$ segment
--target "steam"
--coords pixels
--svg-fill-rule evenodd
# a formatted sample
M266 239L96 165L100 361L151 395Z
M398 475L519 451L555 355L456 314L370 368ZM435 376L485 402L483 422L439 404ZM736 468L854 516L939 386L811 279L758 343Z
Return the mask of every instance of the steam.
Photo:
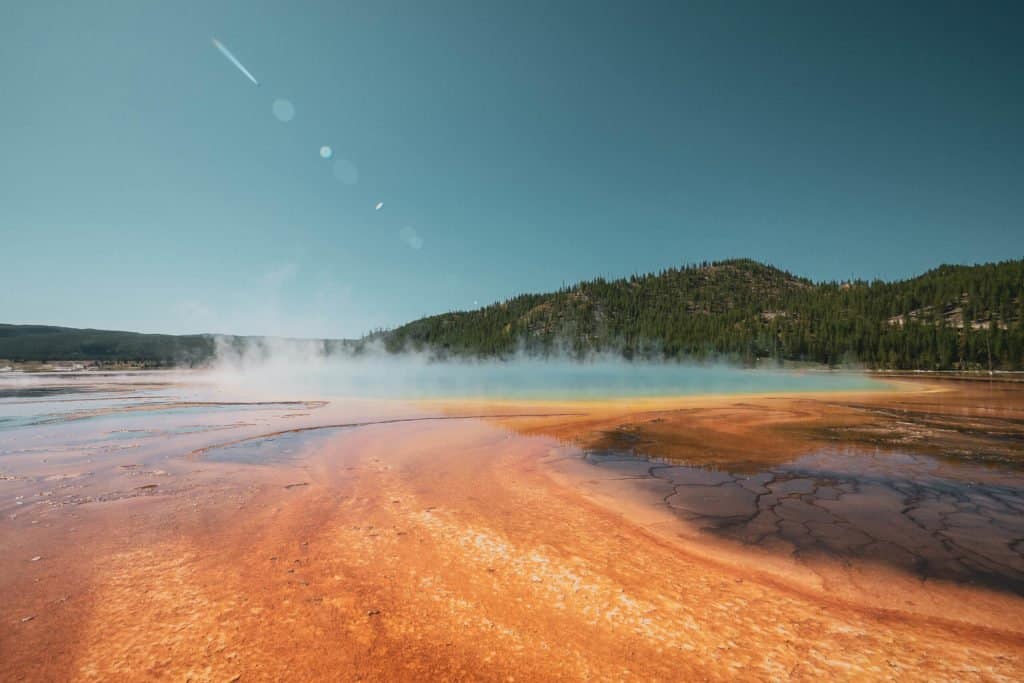
M381 344L262 338L244 339L224 337L216 339L216 361L204 377L221 389L263 400L354 398L379 399L421 399L425 398L484 399L590 400L631 397L851 389L872 387L872 380L860 374L817 371L783 371L751 370L729 365L625 360L619 355L594 354L581 359L564 354L540 358L521 352L504 359L442 359L428 352L389 353Z

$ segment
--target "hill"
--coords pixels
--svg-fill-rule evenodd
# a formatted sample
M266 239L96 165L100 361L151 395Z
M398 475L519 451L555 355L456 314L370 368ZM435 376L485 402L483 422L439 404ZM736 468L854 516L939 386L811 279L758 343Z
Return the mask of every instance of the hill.
M728 358L749 361L760 358L827 363L860 363L879 368L918 369L1021 369L1024 365L1024 260L972 266L943 265L917 277L896 282L870 281L817 283L748 259L694 265L616 280L594 279L549 294L526 294L474 311L449 313L420 319L379 335L390 350L427 350L444 355L500 356L522 351L533 354L612 352L630 358Z
M192 335L149 334L121 331L85 329L40 325L20 325L0 324L0 359L19 362L74 361L97 361L101 363L128 363L149 367L187 366L192 367L205 365L213 361L219 348L227 348L236 352L269 355L280 341L296 344L308 345L312 352L340 353L355 347L355 343L348 340L283 340L267 337L202 334Z
M87 360L114 362L128 361L152 365L192 365L204 363L214 356L214 337L210 335L190 335L184 336L73 328L39 325L16 325L0 324L0 358L16 361Z
M536 355L610 353L628 358L756 361L762 359L814 362L833 365L858 363L877 368L908 369L1024 369L1024 260L969 266L945 265L903 281L815 282L749 259L691 265L617 280L594 279L547 294L525 294L481 309L431 316L357 340L304 340L329 353L357 353L370 343L382 343L390 352L419 351L442 357L504 357L520 352ZM19 361L86 360L133 363L154 366L207 364L215 358L218 340L237 350L270 350L267 338L208 335L167 335L33 325L0 325L0 359Z

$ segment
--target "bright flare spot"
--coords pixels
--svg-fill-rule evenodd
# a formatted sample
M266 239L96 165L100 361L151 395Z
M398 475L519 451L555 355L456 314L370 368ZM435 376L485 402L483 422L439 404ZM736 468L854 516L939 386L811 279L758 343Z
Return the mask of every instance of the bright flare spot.
M409 247L415 250L421 249L424 243L424 241L414 228L410 226L403 227L399 234L402 241Z
M320 156L324 159L330 159L333 154L332 147L324 145L320 148L319 152Z
M272 109L273 114L279 121L286 122L291 121L295 115L295 107L288 99L277 99L273 102Z

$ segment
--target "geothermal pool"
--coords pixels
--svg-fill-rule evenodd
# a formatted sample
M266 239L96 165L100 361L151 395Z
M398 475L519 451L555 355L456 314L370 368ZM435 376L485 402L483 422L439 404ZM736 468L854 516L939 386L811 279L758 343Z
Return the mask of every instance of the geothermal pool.
M629 397L650 397L707 394L860 390L881 387L881 383L862 373L818 370L746 369L725 365L630 362L597 359L583 362L524 360L447 363L409 359L389 360L373 357L342 362L318 361L285 362L227 364L218 372L211 373L211 379L229 387L233 385L251 390L298 391L308 395L363 398L454 399L474 398L485 399L601 400Z
M50 507L165 493L174 486L169 473L180 460L272 466L296 461L340 432L376 425L447 419L485 419L487 415L509 416L558 415L558 409L531 410L524 400L569 402L565 414L585 413L587 403L609 398L852 391L885 388L884 383L856 373L755 371L734 368L601 362L585 364L527 362L453 365L408 363L307 367L283 375L277 366L250 372L164 372L9 375L0 380L0 477L17 482L0 492L0 512L18 516L40 505ZM757 465L757 441L748 444L753 456L738 463L691 462L658 456L656 439L652 452L641 444L608 449L576 448L571 455L595 467L595 475L632 480L637 485L620 495L654 496L688 525L741 543L796 554L871 559L891 564L922 577L981 583L1024 594L1024 478L1020 469L963 462L906 449L880 450L847 445L810 449L786 461ZM453 412L423 398L478 402L518 400L505 406Z
M520 646L495 637L489 623L521 619L511 632L577 631L588 636L573 646L589 674L608 673L661 638L712 657L722 641L769 639L742 656L785 658L785 638L771 640L763 623L715 640L714 609L706 605L683 617L678 602L717 575L732 577L701 600L768 600L783 622L793 600L811 600L800 624L832 613L807 595L842 601L831 629L849 628L851 609L900 610L901 619L961 619L976 629L998 629L998 644L959 643L967 660L1014 668L1024 627L1015 608L1024 594L1023 391L1015 386L898 388L859 374L744 370L720 367L595 364L374 365L237 368L208 372L7 374L0 379L0 603L5 603L0 674L68 677L86 670L136 674L140 651L160 662L161 643L181 641L181 666L203 662L230 677L215 654L202 655L183 633L224 638L224 623L244 623L247 634L271 632L255 611L195 626L210 600L252 601L323 629L320 636L292 630L275 635L297 654L335 630L362 634L332 650L359 671L359 643L386 643L389 652L414 633L430 642L406 656L442 667L461 657L431 635L482 628L459 647L485 647L516 663ZM906 633L877 643L895 661L950 650L945 635L915 654ZM172 584L157 622L135 608L141 595L156 595ZM73 656L40 663L32 653L80 642ZM610 622L593 622L593 609L626 596ZM821 641L819 669L834 676L834 646ZM629 666L658 678L663 659L651 656ZM178 583L184 570L204 587L202 601ZM682 556L644 540L651 533L682 546ZM158 630L165 623L177 629L151 641L123 635ZM290 674L310 660L280 654ZM405 620L397 632L380 631L383 617ZM602 532L603 509L615 516L614 531ZM767 676L775 664L752 660L749 665ZM469 609L479 610L457 627L448 621ZM881 635L890 622L859 626ZM192 616L173 621L183 600ZM688 625L701 622L699 639Z

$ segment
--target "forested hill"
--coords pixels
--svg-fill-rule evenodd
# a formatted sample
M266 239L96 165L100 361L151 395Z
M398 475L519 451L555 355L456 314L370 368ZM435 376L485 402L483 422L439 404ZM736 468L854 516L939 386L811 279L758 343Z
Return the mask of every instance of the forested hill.
M516 353L584 355L603 351L630 358L752 361L763 358L901 369L1024 369L1024 259L976 266L942 266L917 277L896 282L817 283L750 260L732 260L683 267L614 281L597 279L547 294L527 294L474 311L431 316L354 342L342 340L301 340L331 354L360 353L367 344L382 341L389 351L427 351L440 356L500 357ZM131 362L146 365L202 365L214 360L218 341L214 335L164 335L32 325L0 325L0 359L11 361L72 361ZM270 353L275 341L257 337L219 337L237 351Z
M0 368L5 362L90 361L115 364L127 363L150 367L185 366L202 366L214 361L219 346L241 353L270 355L279 342L308 345L315 352L339 353L350 352L355 346L355 342L343 340L307 340L206 334L186 335L151 334L121 331L73 328L43 325L18 325L0 324Z
M154 365L185 365L202 364L213 357L215 345L214 337L207 335L187 335L183 336L72 328L43 325L16 325L0 324L0 359L12 361L80 361L133 362Z
M380 334L389 350L413 349L451 355L499 356L521 351L534 354L610 352L630 358L727 358L749 361L759 358L811 361L830 364L860 363L879 368L920 369L1024 369L1024 260L972 266L941 266L915 278L895 282L867 281L816 283L770 266L748 260L731 260L683 267L612 281L597 278L550 294L526 294L475 311L450 313L424 318Z

